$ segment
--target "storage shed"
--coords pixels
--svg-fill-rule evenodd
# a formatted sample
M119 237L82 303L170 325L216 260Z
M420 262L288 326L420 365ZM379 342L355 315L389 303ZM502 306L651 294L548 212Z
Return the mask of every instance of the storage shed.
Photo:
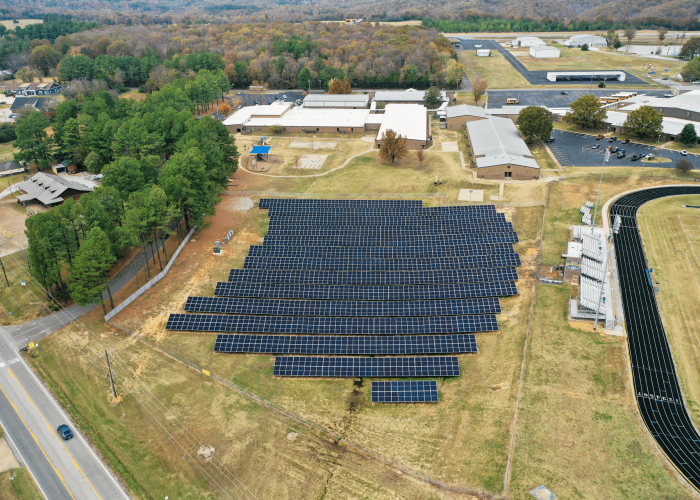
M558 48L551 46L534 46L529 48L529 52L532 57L539 58L559 58L561 52Z
M487 57L491 55L491 53L490 49L477 49L476 54L477 56L482 57Z

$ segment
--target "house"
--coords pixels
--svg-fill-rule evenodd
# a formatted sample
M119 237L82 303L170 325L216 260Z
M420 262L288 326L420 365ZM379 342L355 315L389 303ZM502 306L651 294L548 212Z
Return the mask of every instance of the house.
M473 164L476 168L478 178L495 179L530 180L539 178L539 166L511 119L492 116L487 119L467 122L466 126L469 136L469 140L473 153Z
M81 183L69 180L62 177L52 175L39 172L27 180L15 185L23 194L17 197L17 200L20 205L25 206L29 203L37 202L47 207L56 206L69 198L78 199L83 193L93 191L93 188Z
M54 82L47 83L31 82L32 83L10 84L0 85L0 90L12 93L19 96L46 96L55 94L61 92L63 88L61 85Z
M605 38L600 36L585 34L579 35L572 35L569 39L564 41L563 44L568 47L580 47L586 45L589 47L607 47L607 42Z
M29 108L36 111L46 111L56 106L59 103L53 99L45 97L16 97L10 109L11 113L15 114L24 109Z
M547 44L538 37L530 36L521 36L523 37L518 37L514 40L513 44L521 47L529 47L544 46Z
M25 167L14 161L5 161L0 163L0 177L5 177L21 173L26 171Z
M378 133L375 141L378 148L381 147L381 141L386 131L391 130L407 139L407 149L412 150L416 150L424 148L427 144L428 140L428 116L426 106L415 104L388 104L385 109L384 116Z
M559 58L561 52L558 48L551 46L533 46L529 50L530 57L539 58Z

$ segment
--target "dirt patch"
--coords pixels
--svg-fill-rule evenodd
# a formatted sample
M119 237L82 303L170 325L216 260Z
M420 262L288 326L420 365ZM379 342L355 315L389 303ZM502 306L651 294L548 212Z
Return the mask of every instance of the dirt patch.
M255 204L253 200L249 197L245 196L233 196L229 197L222 197L222 201L219 207L226 210L239 211L247 211L254 208Z
M289 145L290 148L318 149L333 149L337 147L338 141L304 141L296 140Z
M20 466L15 458L4 437L0 439L0 472L2 472L16 468Z
M0 250L0 256L8 255L26 247L28 243L25 232L25 221L27 217L26 211L17 205L16 199L13 195L0 200L0 244L2 247Z

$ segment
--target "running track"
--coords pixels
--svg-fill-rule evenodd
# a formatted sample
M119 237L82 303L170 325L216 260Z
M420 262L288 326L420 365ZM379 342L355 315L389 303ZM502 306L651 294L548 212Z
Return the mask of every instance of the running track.
M618 213L622 218L621 230L614 237L615 248L628 340L628 347L634 385L639 411L646 426L672 463L693 485L696 489L700 489L700 436L694 427L685 408L672 357L653 289L649 284L645 271L648 267L636 218L637 211L646 202L663 197L690 194L700 194L700 186L673 186L637 191L624 196L613 203L610 209L611 222Z

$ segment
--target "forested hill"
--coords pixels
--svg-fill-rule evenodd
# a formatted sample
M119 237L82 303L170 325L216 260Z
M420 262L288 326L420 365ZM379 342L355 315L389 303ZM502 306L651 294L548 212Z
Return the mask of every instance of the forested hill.
M247 23L281 21L294 22L313 20L342 20L348 18L362 18L371 21L390 21L436 19L464 20L471 16L512 20L524 19L560 23L567 29L573 24L584 22L601 24L603 30L616 23L623 25L635 24L636 28L665 26L672 29L697 29L700 15L700 3L696 0L580 0L573 2L554 0L407 0L400 2L384 0L354 0L350 1L324 0L226 0L145 0L128 2L101 0L49 0L32 4L31 10L26 3L0 0L0 14L5 18L40 17L47 13L70 14L102 24L139 24L196 22L213 23L243 22ZM516 23L510 27L514 32Z

